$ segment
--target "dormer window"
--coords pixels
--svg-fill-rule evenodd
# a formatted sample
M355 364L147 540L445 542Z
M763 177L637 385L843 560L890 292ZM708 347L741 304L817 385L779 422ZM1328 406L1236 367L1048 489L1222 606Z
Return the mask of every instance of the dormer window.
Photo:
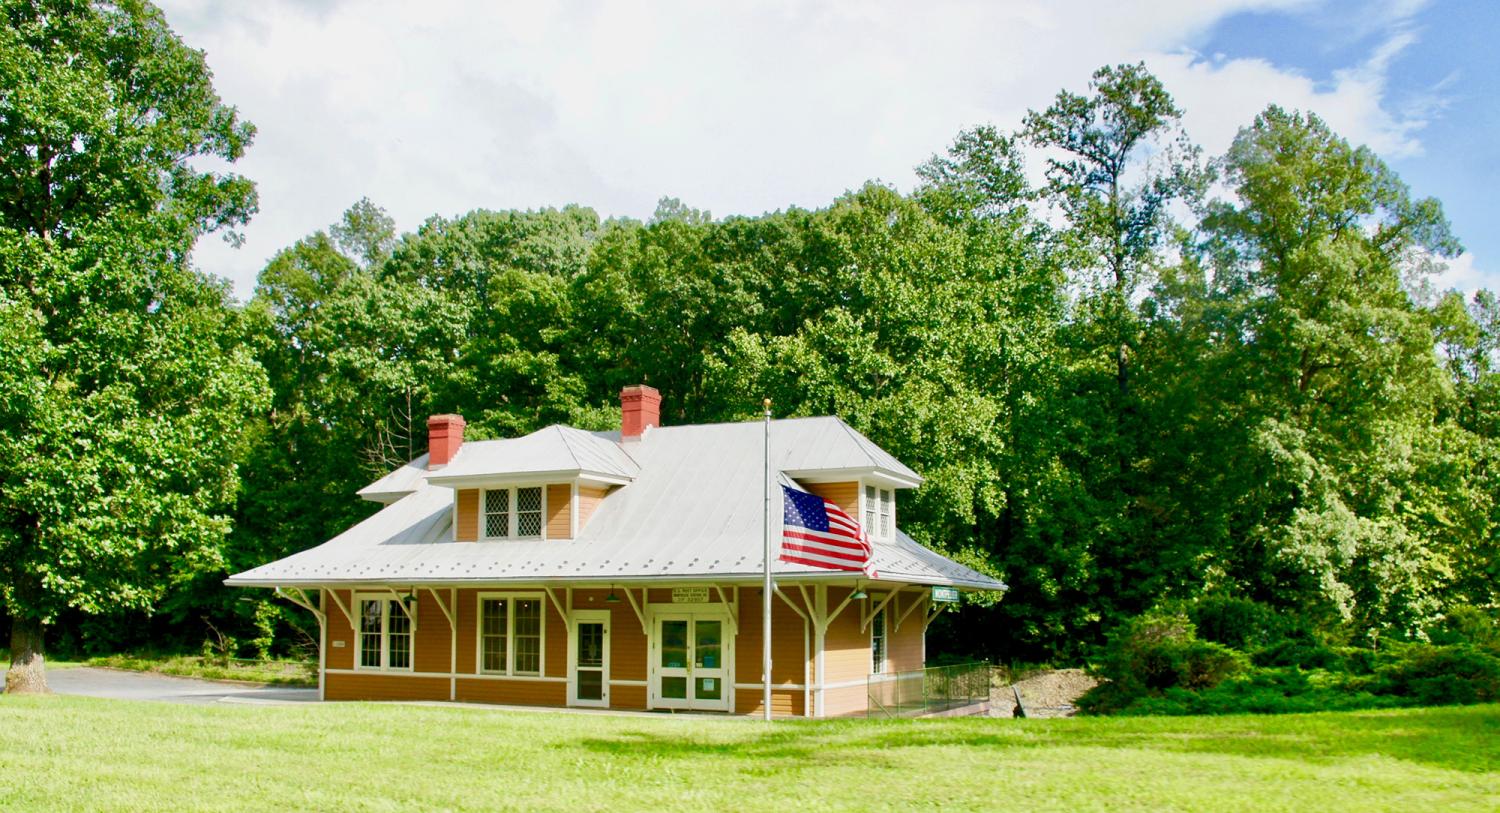
M873 539L889 540L893 537L895 524L894 515L894 490L873 485L865 485L863 504L863 525L868 536Z
M543 517L543 490L541 486L488 489L483 490L483 534L485 539L542 539Z

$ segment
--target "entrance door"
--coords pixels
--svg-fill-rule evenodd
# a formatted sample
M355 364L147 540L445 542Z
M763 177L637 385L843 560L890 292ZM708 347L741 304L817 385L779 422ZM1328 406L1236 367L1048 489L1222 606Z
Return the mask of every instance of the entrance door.
M609 681L608 658L609 646L608 611L576 611L574 616L569 655L569 705L607 707L609 703Z
M671 614L657 616L655 630L656 656L652 684L652 706L659 708L729 711L729 703L727 658L726 623L722 614Z

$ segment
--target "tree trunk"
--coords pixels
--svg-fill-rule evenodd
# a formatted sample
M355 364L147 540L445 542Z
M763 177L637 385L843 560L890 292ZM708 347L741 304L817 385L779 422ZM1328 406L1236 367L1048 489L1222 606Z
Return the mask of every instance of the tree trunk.
M12 622L11 643L11 665L6 675L5 688L6 693L48 693L44 664L43 626L39 620L18 615Z

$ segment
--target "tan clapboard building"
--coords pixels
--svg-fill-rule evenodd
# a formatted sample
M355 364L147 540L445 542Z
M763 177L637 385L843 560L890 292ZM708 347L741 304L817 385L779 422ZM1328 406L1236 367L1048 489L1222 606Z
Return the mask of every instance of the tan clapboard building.
M526 705L760 713L762 708L762 579L765 511L766 429L761 422L660 427L660 395L647 386L623 390L621 431L602 433L555 425L520 438L463 442L464 419L448 414L429 419L429 452L358 492L386 507L322 545L230 577L228 585L273 588L317 615L321 629L319 696L329 700L442 700ZM777 481L822 495L862 521L872 542L877 578L774 561L772 705L776 715L816 717L865 714L870 686L923 668L927 624L958 590L1004 590L1003 584L918 545L896 527L900 494L921 484L921 477L836 417L773 420L769 429L769 468ZM779 545L780 493L772 492L772 531Z

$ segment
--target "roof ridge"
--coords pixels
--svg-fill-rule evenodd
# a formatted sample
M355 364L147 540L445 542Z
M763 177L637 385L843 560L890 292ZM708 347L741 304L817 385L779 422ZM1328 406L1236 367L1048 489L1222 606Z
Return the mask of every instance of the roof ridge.
M866 447L864 442L860 442L863 436L855 430L839 416L830 416L844 429L861 454L864 454L873 468L881 468L881 461L877 460ZM874 443L865 438L865 442Z

